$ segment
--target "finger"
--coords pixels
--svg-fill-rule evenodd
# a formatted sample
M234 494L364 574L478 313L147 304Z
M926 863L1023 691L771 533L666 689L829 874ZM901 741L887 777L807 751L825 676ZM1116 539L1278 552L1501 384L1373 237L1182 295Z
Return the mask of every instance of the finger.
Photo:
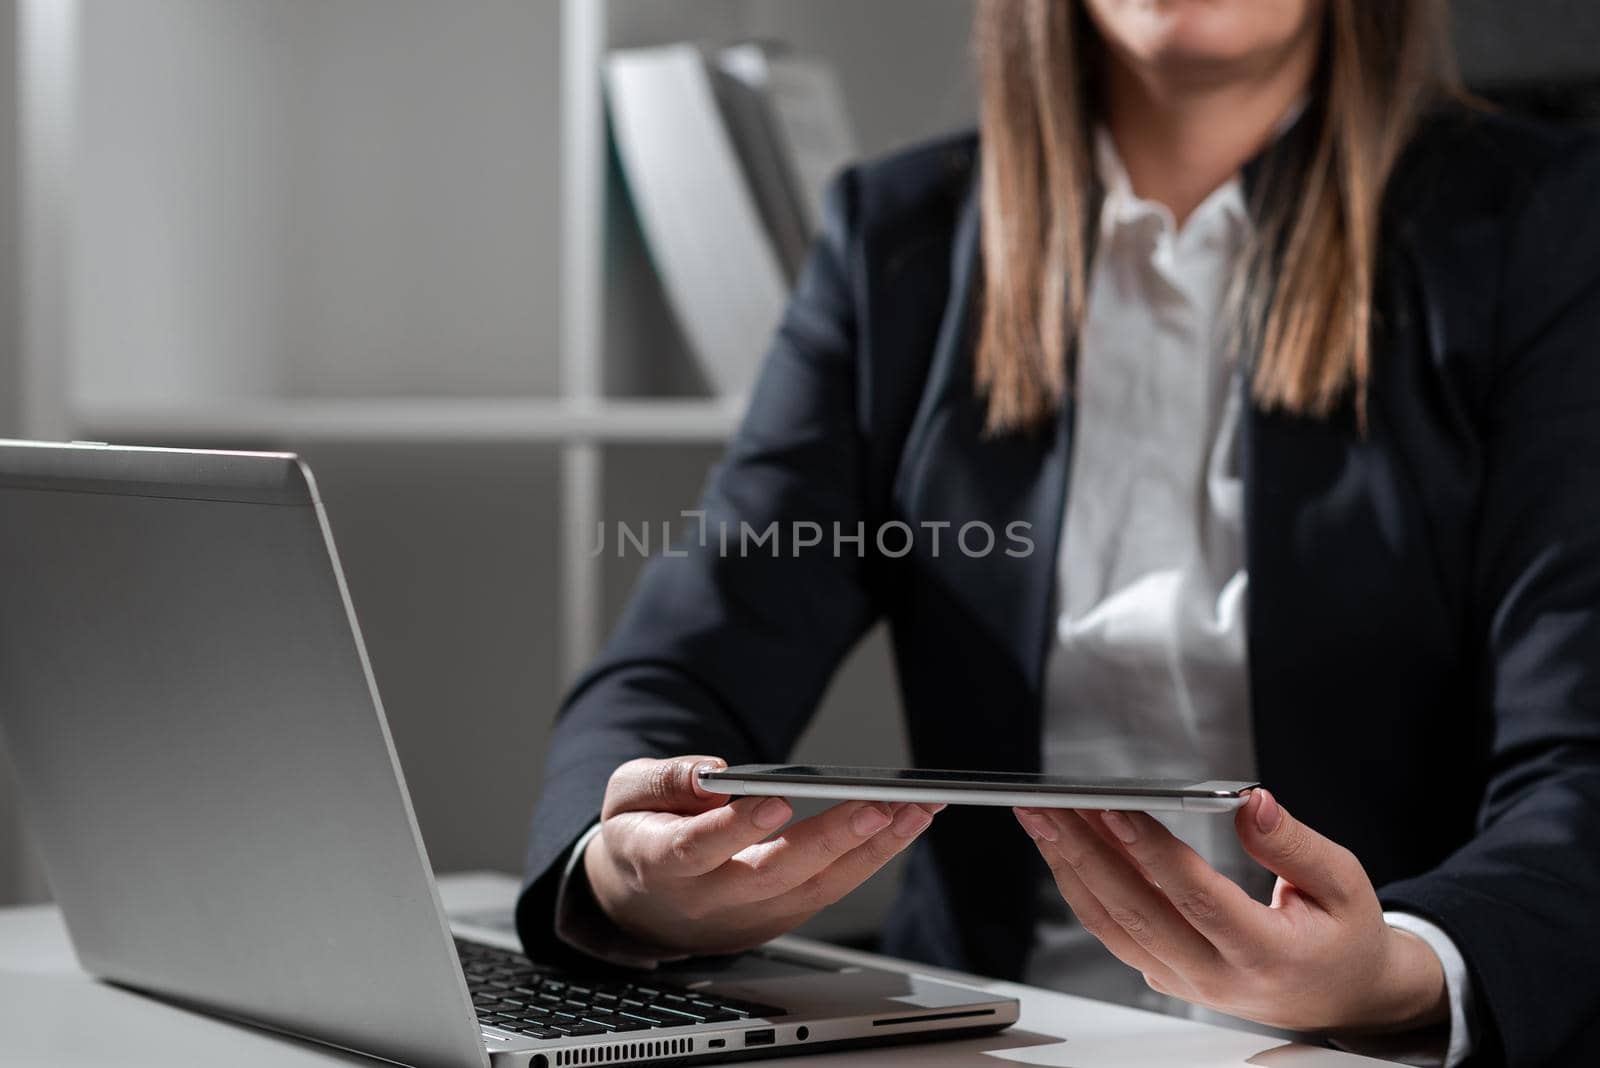
M1092 830L1114 851L1125 858L1153 887L1156 880L1137 861L1129 852L1121 840L1113 833L1111 829L1099 820L1089 819L1084 822Z
M1306 895L1326 906L1337 907L1348 903L1357 891L1368 884L1368 879L1359 861L1350 851L1310 829L1290 815L1267 790L1258 787L1236 814L1235 826L1241 842L1248 853L1266 868L1291 883Z
M1269 939L1268 923L1277 918L1230 879L1220 873L1158 821L1143 813L1106 811L1099 815L1101 827L1149 876L1179 914L1224 953L1239 952Z
M1064 810L1045 813L1060 834L1055 847L1092 896L1099 900L1112 920L1146 951L1178 972L1192 977L1215 966L1220 960L1218 952L1145 877L1126 856L1103 840L1077 811Z
M745 797L725 806L692 816L676 816L658 813L620 813L609 822L612 826L626 828L626 833L607 840L627 839L619 848L640 866L671 877L692 877L706 874L726 864L734 854L763 840L789 820L794 812L787 800L777 797Z
M1175 988L1181 983L1169 967L1136 942L1109 914L1105 907L1086 887L1057 847L1061 835L1054 823L1042 812L1018 809L1014 811L1023 828L1035 842L1064 900L1078 920L1081 927L1097 939L1121 962L1170 988Z
M888 828L842 856L801 885L760 906L764 909L770 907L774 914L793 917L807 917L843 898L876 873L890 860L910 846L933 824L933 813L928 810L942 806L908 804L898 807Z
M624 812L663 812L681 815L692 815L726 805L731 797L705 791L699 786L696 769L702 767L722 768L727 766L720 758L705 756L683 756L664 760L638 759L621 765L612 775L608 783L602 810L603 820Z
M895 814L887 805L871 802L847 802L790 825L777 837L742 850L717 872L711 891L730 903L773 899L803 884L838 859L889 827Z

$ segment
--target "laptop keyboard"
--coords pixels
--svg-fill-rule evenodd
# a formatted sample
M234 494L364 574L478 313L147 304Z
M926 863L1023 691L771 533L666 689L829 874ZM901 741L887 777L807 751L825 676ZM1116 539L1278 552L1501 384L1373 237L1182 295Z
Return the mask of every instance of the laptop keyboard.
M696 990L650 980L632 982L616 977L588 978L536 965L520 953L457 938L456 946L480 1024L541 1040L654 1030L786 1015L782 1008L747 1001L711 996Z

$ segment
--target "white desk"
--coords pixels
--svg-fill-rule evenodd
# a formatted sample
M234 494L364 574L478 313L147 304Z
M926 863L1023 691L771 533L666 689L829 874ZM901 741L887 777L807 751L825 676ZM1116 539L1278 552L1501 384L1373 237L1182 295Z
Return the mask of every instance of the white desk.
M57 909L42 906L0 910L0 1064L7 1068L128 1065L169 1067L213 1064L236 1068L290 1068L378 1063L192 1013L94 981L78 970ZM1046 1068L1241 1068L1342 1068L1381 1062L1180 1020L1009 983L975 981L1022 999L1022 1019L1011 1030L983 1038L813 1056L771 1063L817 1068L913 1066L917 1068L1008 1067L1003 1061ZM507 909L517 884L505 875L465 875L440 880L447 909L454 913ZM893 961L806 943L843 959L896 967Z

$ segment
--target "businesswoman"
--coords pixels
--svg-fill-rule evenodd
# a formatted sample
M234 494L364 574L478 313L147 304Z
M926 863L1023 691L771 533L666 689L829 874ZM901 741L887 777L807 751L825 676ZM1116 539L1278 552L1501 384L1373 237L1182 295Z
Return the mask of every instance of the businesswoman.
M836 183L825 228L771 347L746 420L704 490L705 532L650 565L607 648L570 694L556 730L518 918L529 949L636 963L743 948L792 928L909 847L907 880L883 936L888 953L1135 1002L1159 997L1426 1063L1600 1064L1600 354L1600 148L1594 139L1467 107L1448 91L1438 0L979 0L982 130L851 169ZM783 761L846 650L878 619L889 623L915 762L934 767L1259 779L1266 784L1236 816L1166 826L1148 817L846 804L797 823L782 799L724 801L696 791L695 764Z

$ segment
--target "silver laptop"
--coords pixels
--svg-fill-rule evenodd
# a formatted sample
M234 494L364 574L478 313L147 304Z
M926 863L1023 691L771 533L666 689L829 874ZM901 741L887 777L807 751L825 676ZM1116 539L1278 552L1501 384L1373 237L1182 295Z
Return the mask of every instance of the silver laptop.
M845 967L808 953L768 951L661 972L572 974L520 956L512 939L453 929L442 910L312 473L295 456L0 442L0 731L20 781L23 805L83 968L105 979L211 1013L407 1065L561 1067L786 1053L999 1030L1017 1020L1015 1000L931 977Z

